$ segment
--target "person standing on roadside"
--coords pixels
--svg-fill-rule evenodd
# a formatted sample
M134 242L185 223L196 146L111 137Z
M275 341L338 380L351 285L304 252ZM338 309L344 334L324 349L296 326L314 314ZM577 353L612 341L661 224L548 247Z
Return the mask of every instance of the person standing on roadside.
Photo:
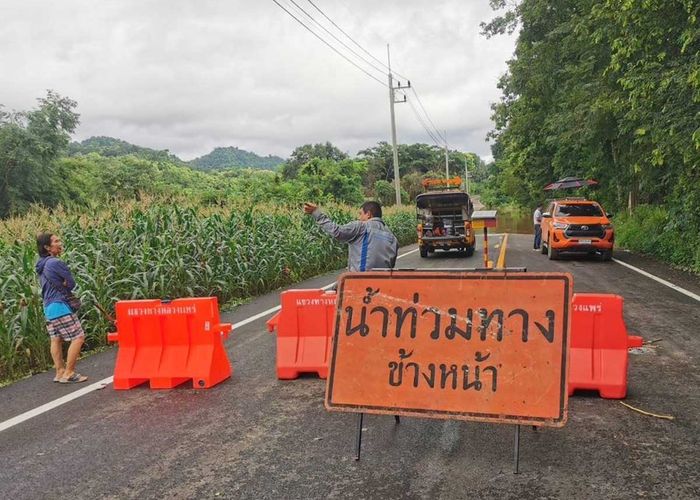
M74 311L69 305L69 299L75 286L75 281L68 267L59 257L63 250L62 242L58 236L50 233L42 233L37 236L37 249L40 257L35 267L41 286L41 291L48 332L51 342L51 355L54 362L56 374L52 381L65 384L84 382L89 378L76 372L75 367L85 336L81 323ZM65 363L63 359L63 341L70 342Z
M348 244L348 271L365 271L373 269L394 268L398 253L398 242L395 236L386 225L382 219L382 210L379 203L372 201L366 201L360 208L358 219L342 226L335 223L313 203L308 202L304 203L304 212L313 217L322 230L337 240Z
M541 231L542 211L542 207L539 203L535 210L533 215L534 235L534 250L539 250L541 246L542 230Z

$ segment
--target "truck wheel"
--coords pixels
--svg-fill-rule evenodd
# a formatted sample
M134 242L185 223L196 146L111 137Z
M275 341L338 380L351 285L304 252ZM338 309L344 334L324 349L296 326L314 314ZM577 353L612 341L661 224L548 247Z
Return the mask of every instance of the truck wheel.
M557 260L559 257L559 252L551 247L551 244L547 244L547 253L549 260Z
M427 258L428 256L428 247L424 246L421 246L420 249L420 256L423 258Z

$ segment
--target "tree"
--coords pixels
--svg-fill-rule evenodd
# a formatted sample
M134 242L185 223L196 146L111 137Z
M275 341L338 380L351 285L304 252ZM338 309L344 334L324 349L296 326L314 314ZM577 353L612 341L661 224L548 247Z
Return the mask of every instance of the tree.
M284 179L295 179L299 173L299 169L305 164L314 159L329 160L337 162L348 158L348 155L327 141L325 144L320 143L312 145L308 144L298 147L293 151L289 159L282 165L282 172Z
M71 134L79 123L79 115L73 111L78 103L49 90L45 98L38 99L40 107L30 112L0 113L0 218L23 211L32 203L41 203L51 206L65 200L60 188L62 181L55 168L55 162L68 145Z
M311 199L318 200L322 199L353 204L360 203L364 198L362 188L362 176L366 170L366 166L364 162L347 159L340 161L334 161L330 159L323 159L315 158L302 166L299 172L298 180L306 189Z

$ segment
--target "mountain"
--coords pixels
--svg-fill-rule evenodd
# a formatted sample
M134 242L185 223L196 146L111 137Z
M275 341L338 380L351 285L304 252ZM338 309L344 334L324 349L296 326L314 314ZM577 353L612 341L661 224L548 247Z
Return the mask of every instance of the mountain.
M149 148L138 146L119 139L103 136L97 137L91 137L81 142L74 142L69 145L68 152L69 156L84 155L94 152L107 157L131 155L154 161L166 161L180 165L186 165L188 164L167 150L156 150Z
M279 165L284 163L284 159L279 157L270 155L262 157L254 153L243 150L236 147L220 147L214 149L211 153L192 160L188 163L194 168L202 170L217 170L234 167L243 167L273 170Z

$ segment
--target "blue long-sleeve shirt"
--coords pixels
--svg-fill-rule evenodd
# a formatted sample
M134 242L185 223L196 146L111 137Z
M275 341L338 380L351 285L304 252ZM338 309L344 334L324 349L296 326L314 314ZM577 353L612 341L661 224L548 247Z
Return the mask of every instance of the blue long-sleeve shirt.
M381 218L374 217L364 222L357 220L341 226L332 221L329 217L317 208L312 215L322 230L337 240L348 244L348 271L364 271L381 268L394 268L398 252L398 242L396 238L385 224Z
M41 287L45 314L48 320L63 316L72 312L67 303L66 295L72 292L75 287L75 281L67 265L61 260L52 256L40 258L35 267Z

